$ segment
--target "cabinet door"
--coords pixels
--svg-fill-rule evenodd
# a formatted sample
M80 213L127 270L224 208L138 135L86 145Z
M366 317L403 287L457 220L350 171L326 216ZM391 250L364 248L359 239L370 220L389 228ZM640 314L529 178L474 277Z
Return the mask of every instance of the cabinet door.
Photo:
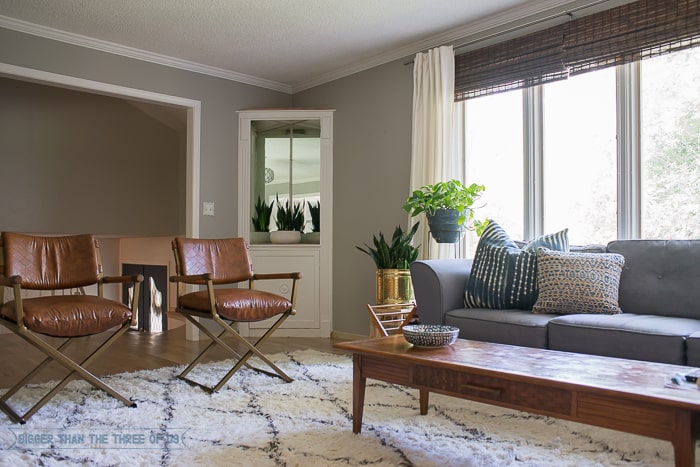
M255 273L301 272L303 277L297 284L296 314L287 319L280 329L301 329L318 330L320 326L319 271L319 252L317 248L309 247L302 249L284 249L280 248L258 249L251 249L250 254ZM267 280L255 282L255 288L279 294L289 298L291 290L291 280ZM267 329L272 324L268 321L248 323L252 334L257 329ZM285 335L279 331L274 335Z
M304 276L299 284L295 316L291 316L274 335L282 337L330 337L332 329L332 310L333 168L333 109L259 109L239 111L238 149L238 235L249 241L252 260L257 272L301 271ZM260 221L267 218L267 210L263 210L261 204L273 201L274 212L278 197L281 203L320 206L320 231L312 232L310 209L306 212L306 224L301 244L294 245L272 244L266 232L253 232L253 227L264 228ZM239 330L245 337L262 335L262 328L254 323L238 323ZM284 292L289 286L280 282L271 284L259 283L260 287L275 292ZM273 211L270 231L278 229Z

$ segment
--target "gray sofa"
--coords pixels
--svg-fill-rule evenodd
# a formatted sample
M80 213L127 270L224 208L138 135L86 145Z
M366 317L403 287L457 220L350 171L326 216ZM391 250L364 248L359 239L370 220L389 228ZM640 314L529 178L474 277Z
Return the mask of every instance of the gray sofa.
M410 267L420 321L424 324L444 324L460 327L460 338L581 353L693 366L700 366L700 240L619 240L600 247L596 251L622 254L625 258L625 265L620 278L619 301L622 313L613 315L591 314L535 314L528 310L468 308L464 305L465 289L472 264L472 260L424 260L414 262Z

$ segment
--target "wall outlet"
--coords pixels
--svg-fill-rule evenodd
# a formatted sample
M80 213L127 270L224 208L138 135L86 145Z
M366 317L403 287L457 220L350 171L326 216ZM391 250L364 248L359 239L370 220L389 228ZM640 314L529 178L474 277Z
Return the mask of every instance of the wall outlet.
M206 216L214 216L215 214L215 206L214 202L203 202L203 215Z

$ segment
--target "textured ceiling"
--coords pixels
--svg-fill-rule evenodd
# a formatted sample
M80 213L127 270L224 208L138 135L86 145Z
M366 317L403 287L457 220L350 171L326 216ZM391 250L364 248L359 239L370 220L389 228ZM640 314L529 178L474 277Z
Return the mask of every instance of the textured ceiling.
M475 25L490 21L496 25L498 18L511 19L573 2L570 0L227 0L0 0L0 26L20 29L38 25L60 34L67 32L84 42L89 38L201 65L214 69L270 82L290 91L301 89L395 59L412 55L421 50L448 42L458 33L464 36Z

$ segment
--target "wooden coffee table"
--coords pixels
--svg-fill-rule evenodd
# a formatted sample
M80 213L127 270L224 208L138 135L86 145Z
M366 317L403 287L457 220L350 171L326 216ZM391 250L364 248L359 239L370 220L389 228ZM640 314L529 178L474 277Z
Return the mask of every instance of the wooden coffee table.
M465 340L460 340L448 347L429 349L414 347L400 335L334 344L338 348L353 352L353 433L361 432L366 379L370 378L420 389L420 414L427 414L429 391L442 394L670 441L673 445L676 466L693 466L700 424L700 390L668 389L665 385L676 372L688 372L688 367L587 355Z

